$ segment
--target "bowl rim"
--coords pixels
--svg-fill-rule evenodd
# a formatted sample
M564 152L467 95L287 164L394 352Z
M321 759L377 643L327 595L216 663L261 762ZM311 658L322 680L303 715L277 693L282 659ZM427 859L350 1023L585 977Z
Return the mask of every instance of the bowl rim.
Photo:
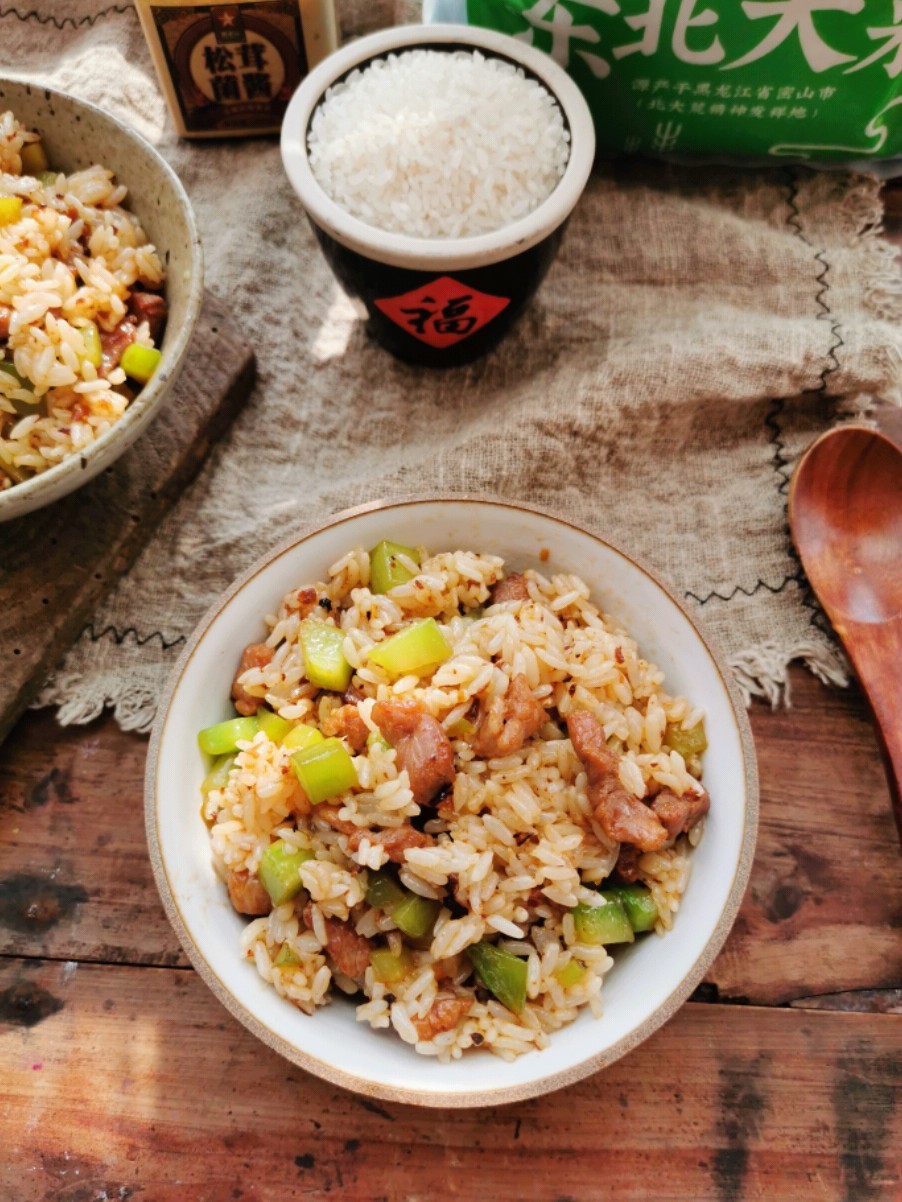
M610 1065L643 1042L674 1015L698 985L720 951L736 919L750 875L757 837L759 802L757 759L750 724L741 694L717 644L677 596L673 587L648 567L644 561L564 515L534 504L484 495L442 493L380 499L342 510L315 524L305 525L276 543L238 577L201 618L166 682L150 737L145 770L144 806L146 835L154 879L167 916L189 960L210 989L230 1013L267 1046L292 1063L330 1082L367 1097L428 1107L457 1109L513 1103L549 1093L578 1081ZM217 975L190 934L170 884L161 849L157 808L157 767L171 703L194 654L213 623L251 581L282 556L319 534L379 510L416 506L424 504L465 503L536 515L564 525L628 560L657 586L686 618L704 646L729 697L742 752L745 801L742 838L727 899L708 940L684 976L653 1013L614 1044L568 1068L517 1085L448 1094L433 1090L410 1089L356 1076L308 1052L300 1050L250 1012Z
M51 104L55 100L89 110L101 120L113 125L157 163L172 186L187 224L191 255L191 279L186 304L185 319L166 348L159 370L141 390L122 415L109 429L82 451L71 454L52 467L0 493L0 521L12 519L60 499L78 487L77 479L98 456L112 464L119 454L110 454L113 444L128 436L134 426L142 427L167 398L169 389L182 368L201 308L203 296L203 250L192 205L186 191L174 169L153 145L133 128L98 105L67 92L7 76L0 76L0 88L13 87L40 94ZM39 498L45 491L51 494L45 501ZM125 442L121 454L128 448Z
M490 265L526 251L547 237L567 219L580 198L591 172L595 151L594 125L588 105L575 83L550 55L503 33L470 25L419 24L393 27L350 42L326 58L306 77L291 99L283 121L280 143L283 166L293 187L312 221L344 247L383 264L426 271L436 269L461 270ZM527 216L491 232L460 238L420 238L379 229L350 214L326 194L309 167L306 138L309 121L329 86L353 68L394 51L433 46L440 43L468 45L521 65L539 78L560 107L570 128L570 153L565 172L548 197Z

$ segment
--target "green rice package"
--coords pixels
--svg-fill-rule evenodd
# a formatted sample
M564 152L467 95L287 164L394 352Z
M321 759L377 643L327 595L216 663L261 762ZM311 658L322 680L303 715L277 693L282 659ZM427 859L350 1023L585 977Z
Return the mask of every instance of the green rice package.
M547 52L568 71L586 96L594 117L600 152L806 161L827 164L853 163L890 174L902 171L902 0L432 0L427 6L431 20L462 21L506 32Z

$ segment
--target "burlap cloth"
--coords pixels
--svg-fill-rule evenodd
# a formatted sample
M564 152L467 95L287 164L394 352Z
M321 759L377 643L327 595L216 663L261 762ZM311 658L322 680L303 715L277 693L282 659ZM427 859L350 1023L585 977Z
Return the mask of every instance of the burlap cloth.
M149 138L174 165L193 199L205 245L208 286L229 304L257 349L260 381L254 396L199 478L83 634L40 699L59 706L62 722L89 720L107 703L125 728L147 729L162 683L198 617L234 575L293 527L367 499L430 490L481 492L544 503L643 556L684 594L723 643L744 689L778 698L789 661L801 659L826 679L843 681L843 662L809 593L785 529L786 488L794 459L813 437L846 414L865 411L871 396L897 399L902 352L900 283L889 246L880 240L878 183L870 178L784 168L767 173L640 166L597 172L575 214L560 256L526 318L496 353L469 368L436 374L398 364L373 344L329 272L282 172L276 140L180 144L172 130L135 14L130 6L37 0L0 5L0 59L7 74L50 84L105 106ZM411 14L359 0L341 11L346 35Z

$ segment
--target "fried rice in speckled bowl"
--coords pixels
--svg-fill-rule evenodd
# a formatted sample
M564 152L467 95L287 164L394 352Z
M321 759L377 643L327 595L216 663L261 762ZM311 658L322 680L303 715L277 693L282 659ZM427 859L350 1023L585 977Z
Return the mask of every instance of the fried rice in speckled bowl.
M38 132L23 127L12 111L0 112L0 490L8 489L87 449L122 416L141 383L147 383L161 358L157 345L165 327L168 308L162 292L165 276L162 260L135 216L124 207L128 189L108 169L96 163L68 175L51 167ZM129 356L138 363L128 375Z
M154 419L172 393L198 319L203 293L202 253L189 199L170 166L139 134L99 107L62 92L0 77L0 522L18 518L75 490L112 465Z

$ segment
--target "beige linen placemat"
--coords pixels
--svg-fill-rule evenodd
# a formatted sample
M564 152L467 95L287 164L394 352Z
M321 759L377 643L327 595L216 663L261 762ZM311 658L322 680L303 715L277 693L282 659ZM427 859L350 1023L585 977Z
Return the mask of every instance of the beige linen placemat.
M876 180L843 174L818 175L792 168L763 173L639 165L599 171L575 213L560 257L521 325L490 358L465 368L438 374L403 366L374 346L329 272L282 171L275 139L189 145L174 137L132 7L51 0L14 0L21 8L0 5L0 58L6 73L58 87L107 107L157 145L179 172L196 207L206 251L208 285L229 303L256 347L261 382L231 434L85 632L41 697L67 722L89 720L109 703L124 727L147 730L163 682L196 620L232 577L292 528L363 500L422 491L484 492L548 505L637 553L672 581L721 640L746 692L779 697L789 661L802 660L826 680L843 681L843 663L792 552L785 524L786 489L793 462L810 440L843 414L863 412L874 395L898 401L902 351L900 282L890 248L878 236L881 211ZM342 9L346 34L399 16L392 5L356 4Z

